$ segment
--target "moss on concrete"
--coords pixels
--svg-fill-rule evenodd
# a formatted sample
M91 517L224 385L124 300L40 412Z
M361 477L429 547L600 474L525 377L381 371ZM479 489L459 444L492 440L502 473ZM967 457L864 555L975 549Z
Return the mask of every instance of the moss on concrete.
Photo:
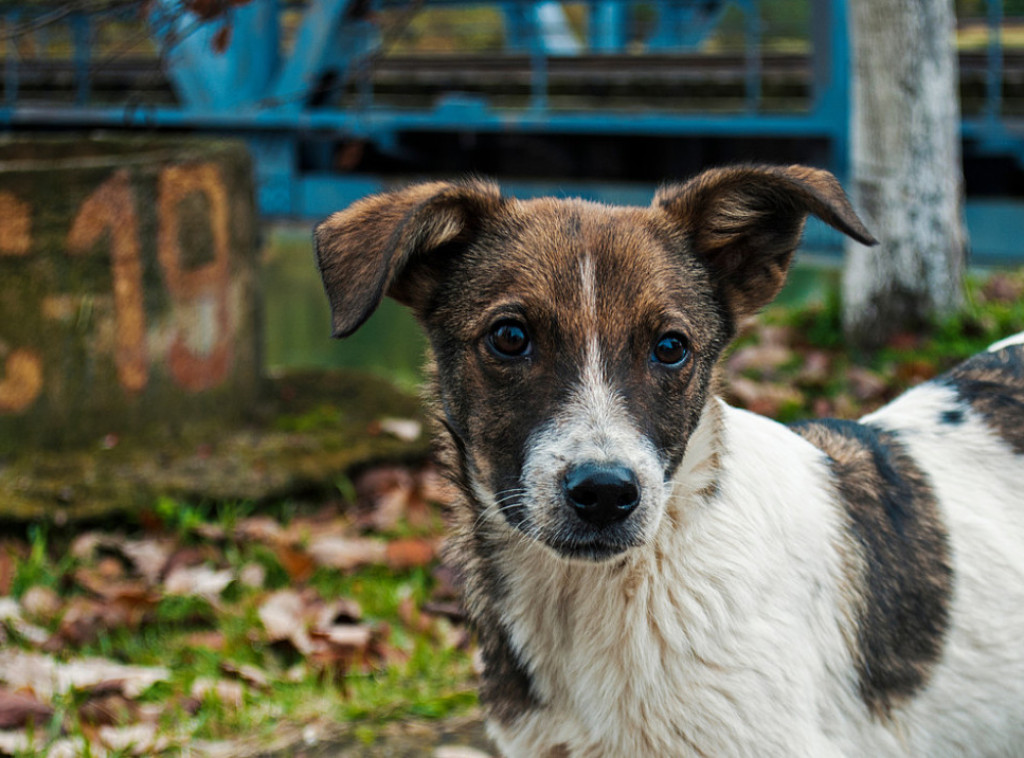
M117 437L97 438L87 448L58 450L26 450L0 458L0 517L8 519L66 521L101 518L151 507L160 495L192 500L255 501L334 491L340 478L353 469L376 462L422 460L429 454L429 436L426 430L414 442L403 441L379 431L379 421L387 416L423 420L417 399L373 375L354 372L294 373L267 381L262 399L252 407L249 422L228 424L218 420L199 421Z

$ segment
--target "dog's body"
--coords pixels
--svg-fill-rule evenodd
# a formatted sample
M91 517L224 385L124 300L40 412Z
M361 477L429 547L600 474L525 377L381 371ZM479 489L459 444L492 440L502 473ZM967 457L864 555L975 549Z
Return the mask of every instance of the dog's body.
M452 554L465 575L467 608L478 634L485 662L482 692L493 736L508 756L1024 756L1024 334L911 391L860 422L817 421L790 428L723 404L714 394L713 366L741 320L775 297L809 211L861 241L871 242L834 180L824 172L794 167L724 169L660 191L651 210L614 208L576 201L515 201L482 182L422 185L361 201L318 227L317 250L339 337L358 328L386 292L411 306L428 331L434 358L432 387L442 456L462 494L455 515Z

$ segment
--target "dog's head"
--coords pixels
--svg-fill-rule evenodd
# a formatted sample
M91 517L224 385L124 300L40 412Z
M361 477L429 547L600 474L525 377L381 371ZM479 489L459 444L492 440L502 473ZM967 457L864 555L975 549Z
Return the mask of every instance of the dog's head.
M315 232L317 259L332 309L334 336L343 337L358 329L386 294L409 306L427 331L436 364L436 385L441 421L459 454L462 483L475 500L477 525L537 540L564 557L603 559L650 539L663 514L671 483L708 397L713 366L742 318L757 311L779 292L809 212L861 242L873 243L832 174L799 166L731 168L709 171L684 184L662 187L649 208L613 207L577 200L504 198L494 184L478 181L426 183L364 199L324 221Z

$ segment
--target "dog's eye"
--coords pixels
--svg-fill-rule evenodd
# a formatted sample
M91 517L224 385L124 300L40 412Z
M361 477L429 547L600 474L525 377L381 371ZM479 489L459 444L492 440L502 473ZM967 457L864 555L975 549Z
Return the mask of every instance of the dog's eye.
M525 326L515 320L503 320L496 323L492 328L487 337L487 343L493 353L500 358L517 358L529 354L531 350L531 343Z
M665 366L674 367L682 365L690 354L689 343L684 335L674 332L670 332L661 336L656 342L652 351L652 360Z

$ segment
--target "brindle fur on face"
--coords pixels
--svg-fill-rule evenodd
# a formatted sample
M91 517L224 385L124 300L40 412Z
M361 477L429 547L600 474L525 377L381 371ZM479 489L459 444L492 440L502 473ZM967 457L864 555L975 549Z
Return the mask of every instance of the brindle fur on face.
M707 172L686 184L662 188L649 209L612 207L575 200L502 198L494 185L478 181L422 185L366 199L326 220L316 231L317 257L332 306L335 334L348 334L368 317L384 292L409 305L427 330L436 367L434 387L442 427L457 460L449 462L479 528L537 539L565 557L604 559L649 540L660 522L673 475L705 405L714 364L734 332L735 323L767 303L779 290L809 211L864 242L871 242L831 174L802 167L744 167ZM636 480L639 502L626 518L591 524L567 500L566 476L583 464L620 467ZM513 323L529 344L521 355L502 355L493 342L497 325ZM689 349L686 358L671 366L655 358L655 346L668 334Z

